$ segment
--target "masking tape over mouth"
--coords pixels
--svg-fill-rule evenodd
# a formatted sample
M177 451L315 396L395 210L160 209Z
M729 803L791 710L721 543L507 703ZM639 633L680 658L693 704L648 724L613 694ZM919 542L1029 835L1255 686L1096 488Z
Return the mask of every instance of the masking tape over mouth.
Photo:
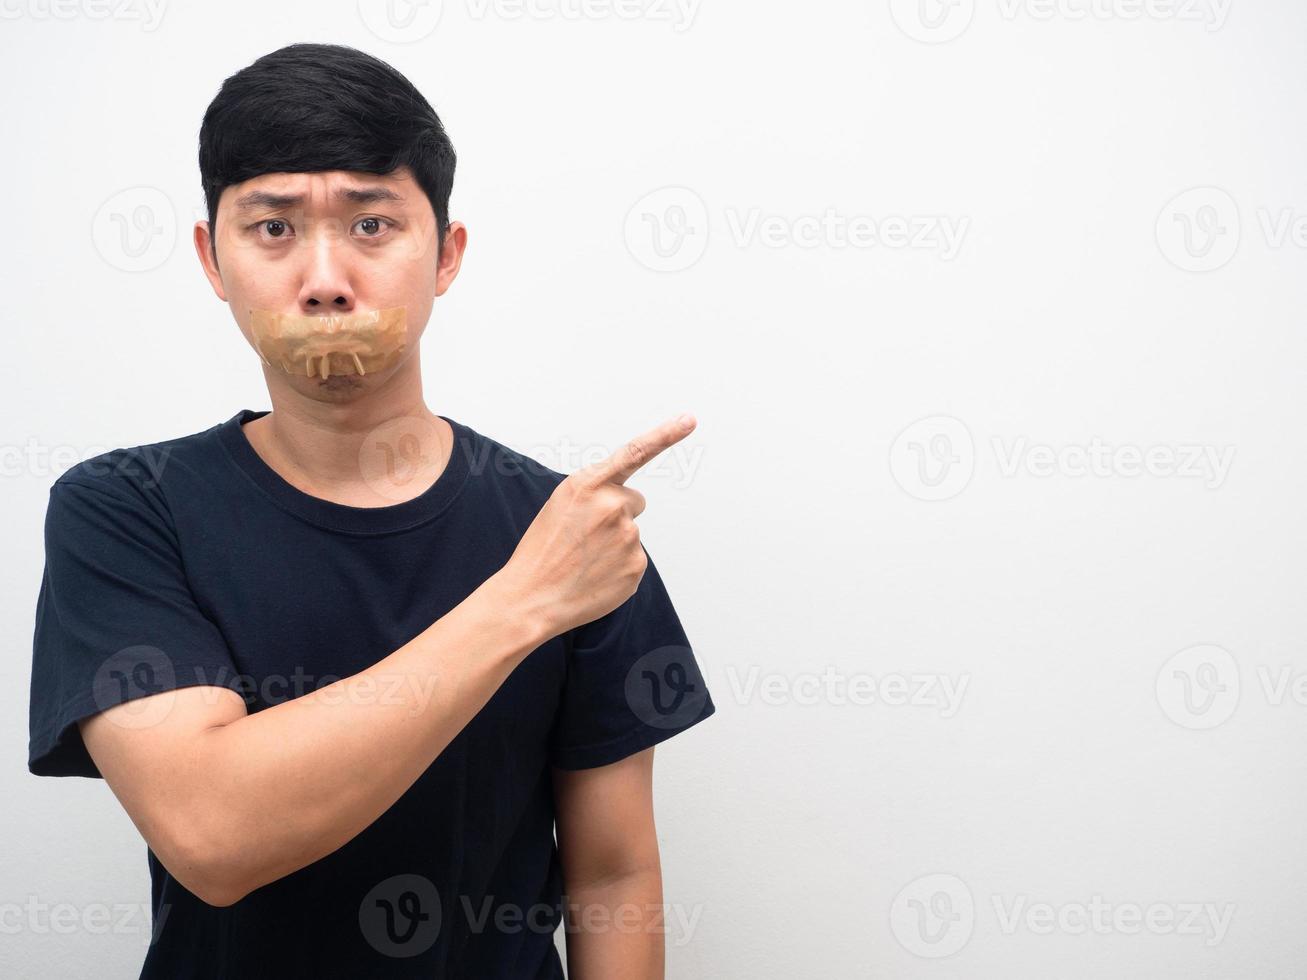
M405 350L407 337L405 307L394 307L361 313L318 316L289 314L250 309L252 343L263 362L288 373L325 379L330 375L364 375L384 370L394 364Z

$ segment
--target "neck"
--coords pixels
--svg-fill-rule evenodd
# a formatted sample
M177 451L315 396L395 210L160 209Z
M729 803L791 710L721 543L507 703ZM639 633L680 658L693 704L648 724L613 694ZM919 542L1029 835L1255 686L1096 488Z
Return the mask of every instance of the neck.
M444 467L453 436L447 423L429 410L423 398L419 360L416 352L376 388L320 388L323 399L308 397L265 367L273 412L242 427L253 447L275 471L307 493L359 506L381 506L417 496L435 482ZM384 457L397 460L404 473L402 481L379 486L376 472L365 472L372 460Z

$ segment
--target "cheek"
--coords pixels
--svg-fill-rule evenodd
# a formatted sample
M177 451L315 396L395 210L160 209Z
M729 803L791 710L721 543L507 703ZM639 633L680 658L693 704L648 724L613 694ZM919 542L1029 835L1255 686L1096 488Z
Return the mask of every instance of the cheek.
M246 248L226 242L220 245L217 255L220 273L229 302L235 309L244 306L258 306L256 294L268 291L266 277L258 276L251 267L251 259Z
M224 283L230 304L234 310L246 311L250 307L269 310L284 310L287 306L289 296L292 304L299 291L299 282L293 278L290 265L277 265L263 260L250 249L238 248L219 258L228 261L222 268Z
M383 292L379 293L378 298L384 300L387 294L393 298L395 303L404 305L416 314L429 313L434 298L437 280L434 262L424 261L407 261L395 268Z
M406 310L408 329L410 339L415 342L419 338L426 327L432 311L432 301L430 296L414 296L406 304Z

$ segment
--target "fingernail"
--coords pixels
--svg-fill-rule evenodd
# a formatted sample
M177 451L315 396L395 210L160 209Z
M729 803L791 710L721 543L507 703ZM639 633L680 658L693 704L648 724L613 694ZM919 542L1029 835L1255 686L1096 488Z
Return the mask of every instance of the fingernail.
M676 420L682 428L690 428L694 423L694 417L688 413L682 413Z

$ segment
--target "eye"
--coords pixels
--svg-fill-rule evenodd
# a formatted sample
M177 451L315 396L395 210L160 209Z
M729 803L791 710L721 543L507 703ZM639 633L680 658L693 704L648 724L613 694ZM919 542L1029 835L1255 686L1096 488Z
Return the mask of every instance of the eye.
M282 219L268 219L258 223L257 228L264 230L269 237L276 239L287 238L291 231L290 225Z
M366 217L357 221L355 227L363 230L364 236L369 238L378 237L380 233L390 226L390 222L377 217Z

